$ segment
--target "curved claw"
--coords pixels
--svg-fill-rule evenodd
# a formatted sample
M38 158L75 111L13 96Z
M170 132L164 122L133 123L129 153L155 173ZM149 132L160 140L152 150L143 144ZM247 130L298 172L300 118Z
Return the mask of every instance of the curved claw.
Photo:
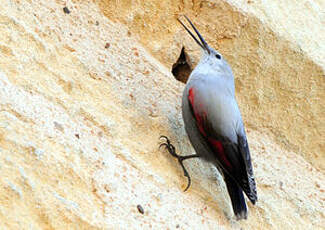
M162 135L161 137L160 135L160 139L162 138L166 139L166 143L161 143L159 146L159 150L162 146L166 146L164 147L169 150L167 151L173 156L177 158L178 158L178 156L175 152L175 148L170 142L169 138L166 136Z
M168 147L167 143L163 143L159 145L159 149L163 146L165 146L165 148L169 148Z
M166 139L167 142L169 142L169 140L167 136L163 135L162 134L159 138L159 139L163 138Z
M187 186L184 190L185 193L189 188L191 184L191 181L190 176L185 176L188 178L188 182Z
M184 172L184 176L187 177L187 185L185 189L184 190L185 193L189 188L191 185L191 178L184 166L182 161L181 163L180 161L180 163L182 167Z
M187 171L184 165L183 164L183 160L187 159L186 158L179 156L178 155L178 159L179 163L181 166L183 170L184 174L184 176L188 178L188 182L187 186L184 190L184 192L186 192L190 186L191 184L191 179L188 172Z

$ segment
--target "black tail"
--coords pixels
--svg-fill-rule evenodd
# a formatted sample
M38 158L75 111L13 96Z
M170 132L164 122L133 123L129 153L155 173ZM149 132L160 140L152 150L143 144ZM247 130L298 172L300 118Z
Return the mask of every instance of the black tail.
M234 213L237 218L237 220L243 219L247 219L247 208L242 189L240 188L232 178L225 173L224 174L224 179L227 187L228 193L230 197L231 200Z

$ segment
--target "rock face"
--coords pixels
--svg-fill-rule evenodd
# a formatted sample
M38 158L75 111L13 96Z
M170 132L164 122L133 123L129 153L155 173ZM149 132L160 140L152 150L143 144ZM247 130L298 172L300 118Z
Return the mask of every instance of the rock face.
M325 62L324 31L322 10L325 6L323 1L277 1L267 2L254 0L182 1L126 1L103 1L5 1L0 6L0 205L1 229L221 229L322 229L325 225L325 191L324 172L325 168L324 137ZM245 221L235 222L223 181L212 166L199 160L185 162L193 181L187 193L181 192L187 183L178 164L166 151L158 149L160 135L168 135L180 153L189 155L193 152L184 130L181 115L181 96L184 84L174 79L171 69L184 45L194 66L201 53L196 45L177 22L176 18L183 13L190 17L210 44L221 52L231 65L236 78L237 99L245 122L257 181L259 200L256 206L249 205L249 218Z

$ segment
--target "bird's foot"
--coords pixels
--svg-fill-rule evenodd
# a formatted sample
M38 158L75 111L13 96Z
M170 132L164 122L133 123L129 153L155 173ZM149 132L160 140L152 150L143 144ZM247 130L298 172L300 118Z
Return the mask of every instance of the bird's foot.
M167 141L161 144L160 144L159 148L162 148L160 147L164 146L172 156L178 159L178 161L182 168L184 173L184 176L188 178L188 182L187 186L184 190L184 192L187 191L191 184L191 179L188 172L187 171L184 165L183 166L183 161L187 159L198 157L200 157L196 154L186 156L182 156L177 154L175 148L170 142L169 138L165 136L161 136L160 139L164 138Z

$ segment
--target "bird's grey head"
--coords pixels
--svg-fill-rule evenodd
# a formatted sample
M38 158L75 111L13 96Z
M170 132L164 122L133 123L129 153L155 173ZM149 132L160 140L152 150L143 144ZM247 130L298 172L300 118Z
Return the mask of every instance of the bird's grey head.
M185 14L184 16L186 19L190 24L199 38L199 41L193 34L182 22L179 18L178 20L195 41L202 49L203 51L203 55L201 58L200 63L202 63L209 64L211 67L219 72L226 72L230 74L232 77L232 72L230 67L226 61L218 51L209 46L205 40L190 20Z

